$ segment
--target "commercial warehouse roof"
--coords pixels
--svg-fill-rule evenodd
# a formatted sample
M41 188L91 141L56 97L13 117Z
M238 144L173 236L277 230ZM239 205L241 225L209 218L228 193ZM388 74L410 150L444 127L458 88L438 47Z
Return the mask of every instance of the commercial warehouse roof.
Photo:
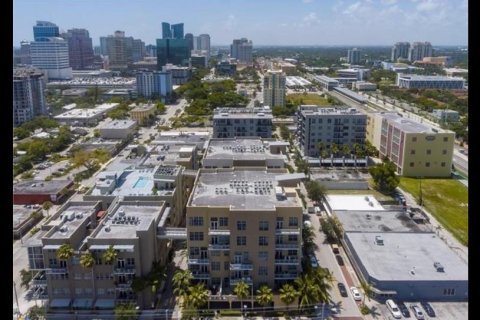
M73 182L68 180L53 180L49 181L27 180L29 181L24 181L13 185L13 195L26 194L56 194L65 188L73 184Z
M383 211L384 209L376 199L371 195L366 194L364 195L327 195L326 200L328 204L333 211L344 210L348 210L379 211Z

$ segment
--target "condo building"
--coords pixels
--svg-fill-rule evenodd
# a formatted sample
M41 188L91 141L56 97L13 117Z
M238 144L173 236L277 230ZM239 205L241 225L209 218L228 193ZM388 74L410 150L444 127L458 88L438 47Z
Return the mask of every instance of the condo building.
M264 77L263 93L264 99L264 105L272 107L279 106L284 107L286 102L286 78L285 74L281 71L273 70L268 70Z
M214 110L213 123L213 138L226 138L258 136L264 138L271 138L272 134L272 122L273 116L270 107L262 107L260 108L218 108Z

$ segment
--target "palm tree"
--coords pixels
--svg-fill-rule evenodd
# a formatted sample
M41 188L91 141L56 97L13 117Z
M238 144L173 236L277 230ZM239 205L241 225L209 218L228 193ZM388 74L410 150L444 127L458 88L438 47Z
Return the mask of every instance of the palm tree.
M303 273L301 276L295 279L295 282L300 299L298 304L300 308L307 305L312 305L318 301L318 288L309 276Z
M172 282L174 287L174 291L173 291L176 296L183 297L187 295L188 295L188 290L191 284L191 281L193 278L191 271L187 270L179 270L177 271L176 271L173 277Z
M323 142L319 142L317 146L319 151L320 156L324 157L322 155L325 148L325 146Z
M188 294L185 298L185 306L187 310L191 308L193 312L202 307L208 303L209 296L208 291L205 287L203 283L199 283L194 286L189 288L188 293Z
M263 285L258 289L256 293L257 293L256 299L259 304L265 307L270 304L273 300L273 296L272 289L265 285ZM266 307L264 310L264 313L266 313Z
M344 144L342 147L342 151L344 156L349 155L351 153L351 149L349 145L348 144Z
M107 264L112 264L115 260L116 259L118 254L116 250L113 247L113 245L110 245L107 250L106 249L102 256L102 257Z
M163 265L158 261L154 261L153 263L152 261L152 268L149 274L147 275L146 280L146 284L151 287L151 291L153 296L152 304L152 308L153 308L155 303L157 290L165 280L167 276L165 266Z
M293 303L298 296L298 292L296 290L293 285L286 283L280 289L280 298L283 303L287 306L287 315L288 313L288 309L289 305Z
M80 264L83 268L90 269L91 269L92 283L92 290L94 297L95 295L95 291L94 276L94 272L95 260L91 252L87 251L87 252L83 254L80 258Z
M333 274L327 269L321 268L313 269L309 275L315 284L318 290L318 300L323 303L327 303L331 302L331 297L329 291L331 290L332 284L334 280Z
M137 312L135 303L131 302L127 304L120 304L115 307L114 311L115 315L115 319L120 320L130 320L137 319Z
M335 157L339 150L338 145L336 143L332 143L331 148L331 152L333 153L334 157Z
M74 255L74 250L70 244L66 243L65 243L60 246L56 253L56 257L60 260L67 261Z
M235 294L239 300L243 300L247 298L249 295L249 286L245 281L241 280L236 285L233 290Z
M364 295L362 303L364 305L365 300L365 296L367 296L369 301L370 301L370 296L371 296L373 292L373 288L371 284L370 283L365 281L361 281L361 287L364 292Z
M42 205L42 209L46 211L47 213L47 217L49 217L49 210L53 205L53 203L49 201L45 201Z

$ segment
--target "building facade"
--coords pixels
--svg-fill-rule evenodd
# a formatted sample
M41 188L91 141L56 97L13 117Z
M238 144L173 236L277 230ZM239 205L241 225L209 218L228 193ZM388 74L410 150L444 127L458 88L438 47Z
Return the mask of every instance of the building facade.
M213 123L213 138L224 138L247 137L254 137L271 138L272 134L272 124L273 116L270 107L263 107L261 108L218 108L214 110Z
M130 111L130 115L131 119L136 121L137 123L141 123L147 118L152 115L153 116L155 115L156 107L154 104L146 104L144 105L136 106L135 108Z
M172 93L172 72L151 71L151 72L144 71L136 73L136 78L137 92L138 96L150 98L160 98L164 101L169 101Z
M196 281L203 282L210 286L232 289L238 282L243 281L251 287L252 293L263 283L273 288L278 288L284 283L293 281L301 272L302 206L297 193L298 180L285 180L276 178L289 176L285 169L252 169L247 170L223 169L201 169L187 206L187 237L188 267Z
M301 151L305 157L316 157L320 156L319 145L321 142L326 150L331 149L332 145L336 144L340 151L342 145L348 145L353 150L354 143L361 146L365 143L366 133L367 116L353 108L341 107L322 107L303 105L299 109L298 113L297 136Z
M464 89L465 83L465 79L458 77L433 76L409 75L398 73L397 76L397 84L400 88L413 89L440 89L455 90Z
M72 79L72 69L69 63L69 50L67 41L59 37L51 37L49 38L39 38L39 41L31 42L30 47L32 66L40 69L46 72L48 79L58 79L63 80Z
M400 58L404 59L408 59L410 44L409 42L398 42L392 47L391 56L391 62L395 62Z
M43 73L33 69L13 69L13 125L17 126L38 116L46 114L45 80Z
M162 72L170 72L172 75L172 84L175 85L180 85L184 84L190 80L192 76L192 70L190 67L186 67L178 66L171 64L167 64L162 67Z
M133 62L135 62L142 61L146 55L146 51L145 44L142 40L138 39L134 39L132 45L132 58Z
M134 62L133 57L134 37L125 37L125 32L121 31L115 31L114 35L110 35L106 37L100 37L100 42L102 50L102 54L108 56L109 60L109 65L111 69L126 69L128 66L128 64Z
M63 37L68 41L69 57L70 66L75 70L81 70L91 68L93 67L94 55L92 43L92 39L90 38L89 33L86 29L70 29Z
M347 53L347 63L352 64L359 64L360 62L360 50L356 48L352 48L354 49L349 49Z
M279 106L284 107L286 102L286 77L284 73L280 71L269 70L264 77L263 91L264 101L264 105L272 107Z
M227 61L220 61L222 62L218 62L215 68L215 71L217 75L222 76L232 76L236 73L236 69L237 65L235 63L231 63Z
M408 60L412 62L419 60L423 60L424 57L429 57L433 56L433 50L432 46L430 42L414 42L410 48L409 47Z
M132 137L136 130L137 126L137 122L133 120L113 120L109 122L102 123L98 128L100 132L100 137L103 139L126 139L131 136Z
M56 24L46 21L37 21L35 26L33 28L34 37L34 41L41 41L40 39L44 38L55 37L60 37L59 28Z
M237 39L233 40L233 42L230 48L230 54L231 58L236 58L239 63L248 64L252 64L253 60L252 59L252 43L251 39L250 41L245 38L240 38L242 39Z
M189 44L187 39L176 39L157 39L157 69L160 70L167 64L184 65L188 65L191 54L191 50L189 48Z
M434 117L438 119L442 122L455 122L459 121L459 112L455 111L456 110L444 109L434 109L432 113Z
M21 41L20 46L20 63L23 65L31 65L31 59L30 46L30 42L28 41Z
M185 35L185 39L187 40L189 48L189 50L194 50L195 48L194 40L195 38L192 33L188 33L186 34Z

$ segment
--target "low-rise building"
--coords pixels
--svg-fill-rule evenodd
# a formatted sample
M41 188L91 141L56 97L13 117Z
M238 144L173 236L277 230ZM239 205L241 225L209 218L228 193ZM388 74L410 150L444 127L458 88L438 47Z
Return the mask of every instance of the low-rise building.
M374 91L377 89L377 85L376 84L364 81L356 81L353 87L359 91Z
M100 120L104 118L106 113L119 105L118 103L105 103L90 109L73 109L61 114L53 117L62 124L74 126L93 126L97 125Z
M211 139L209 143L203 159L203 168L221 168L244 167L256 167L279 168L283 168L286 160L286 152L289 142L277 141L272 139L250 138L235 138L231 139Z
M146 119L151 116L155 116L156 106L155 104L142 104L138 106L135 106L130 112L130 118L140 124L141 123ZM135 105L130 105L133 106Z
M350 68L348 69L340 69L336 71L338 77L343 78L355 78L360 81L367 80L370 74L370 70L369 69L359 68Z
M259 108L218 108L214 110L213 123L213 138L220 138L249 137L254 137L271 138L272 134L272 121L273 117L271 109L266 106Z
M436 76L407 75L399 73L397 77L396 85L401 88L412 89L464 89L465 81L463 78L456 77Z
M449 109L434 109L432 113L433 116L438 119L442 122L455 122L459 121L459 112Z
M85 96L87 93L87 89L67 89L62 91L62 96L71 97L78 97Z
M19 239L26 235L30 229L40 221L43 217L42 208L39 206L36 208L26 208L25 206L17 205L13 205L13 239Z
M230 76L230 77L235 75L237 67L237 64L226 61L222 61L216 64L215 70L216 74L220 76Z
M106 122L97 127L99 129L101 138L106 139L127 139L129 136L132 137L136 130L137 126L137 122L133 120L111 120L113 121Z
M42 204L47 201L54 203L59 203L64 200L67 194L67 189L73 185L73 181L65 180L53 180L47 181L30 180L26 181L23 181L13 185L13 203L22 205L29 204Z
M314 76L314 79L319 83L321 87L328 90L329 91L333 89L334 87L338 87L339 85L339 81L335 79L325 76L321 75L323 76Z
M447 76L452 77L459 76L463 77L468 76L468 69L456 68L445 68L444 71L445 71Z
M192 68L190 67L183 67L170 64L167 64L162 67L162 71L165 72L170 72L172 76L172 85L182 85L189 81L191 79L192 75Z

